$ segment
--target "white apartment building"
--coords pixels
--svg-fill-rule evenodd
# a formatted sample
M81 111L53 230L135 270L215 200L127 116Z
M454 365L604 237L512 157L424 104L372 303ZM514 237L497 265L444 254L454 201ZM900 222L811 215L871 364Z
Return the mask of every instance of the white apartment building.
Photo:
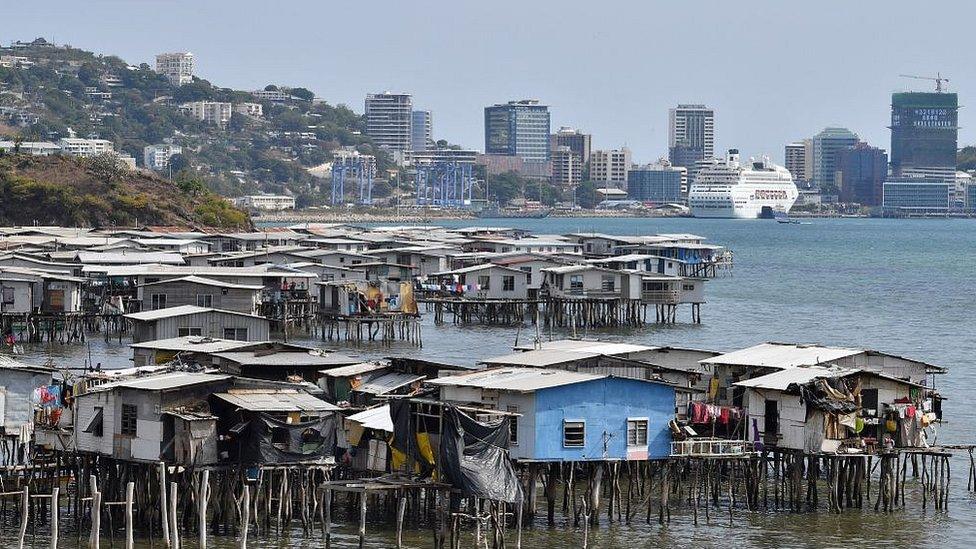
M592 152L590 158L590 180L595 182L616 183L621 188L625 188L628 178L628 174L632 163L631 158L631 152L627 147L614 150L597 150Z
M180 146L168 144L147 145L144 149L144 165L146 168L158 171L163 171L168 168L171 157L177 154L182 154L182 149Z
M192 53L188 52L177 52L173 53L164 53L156 55L156 72L163 75L172 83L179 86L192 82L194 66L194 57Z
M277 211L289 209L295 209L296 203L294 197L279 195L251 195L241 197L235 201L237 205L243 208L273 211Z
M112 142L104 139L90 139L70 137L60 139L57 144L63 153L74 156L85 157L90 157L102 154L114 152L114 146Z
M201 121L223 127L230 121L233 111L233 107L232 103L226 102L204 101L199 101L181 104L179 108L185 114Z
M569 187L581 183L583 167L578 155L567 145L561 145L553 148L551 153L552 161L552 184Z
M394 152L401 152L411 150L413 113L412 106L412 97L408 94L396 94L389 92L378 94L367 94L365 101L366 132L378 146Z
M669 109L669 159L673 165L687 167L702 159L712 158L714 154L714 110L701 104L681 104L676 107Z
M263 117L263 107L261 103L245 102L236 104L233 107L233 112L252 117Z
M275 90L257 90L250 92L253 97L258 100L274 102L284 102L290 99L290 95L286 92L279 89Z

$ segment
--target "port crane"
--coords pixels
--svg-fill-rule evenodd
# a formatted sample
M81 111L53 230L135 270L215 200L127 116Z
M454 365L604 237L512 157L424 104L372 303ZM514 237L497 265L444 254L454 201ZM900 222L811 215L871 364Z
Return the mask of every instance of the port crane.
M913 79L934 81L936 84L936 93L943 93L943 83L948 83L950 79L941 77L941 73L937 73L937 77L930 77L914 75L901 74L900 77Z

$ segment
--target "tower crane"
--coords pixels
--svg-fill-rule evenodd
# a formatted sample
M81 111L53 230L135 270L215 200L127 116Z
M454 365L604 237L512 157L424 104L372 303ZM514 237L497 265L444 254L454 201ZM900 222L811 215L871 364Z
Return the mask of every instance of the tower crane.
M901 74L900 77L922 80L927 80L936 82L936 93L943 93L943 82L948 83L950 79L941 77L941 73L937 73L937 77L930 77L914 75Z

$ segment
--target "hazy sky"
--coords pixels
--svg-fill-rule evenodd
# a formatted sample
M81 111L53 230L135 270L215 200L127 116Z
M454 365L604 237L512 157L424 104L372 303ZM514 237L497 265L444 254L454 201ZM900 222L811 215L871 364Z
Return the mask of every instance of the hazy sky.
M667 108L679 102L702 102L716 108L717 151L736 146L746 155L770 154L780 160L784 143L810 136L829 124L847 126L871 143L888 149L890 92L910 89L929 90L930 82L901 79L898 74L947 75L963 106L976 83L972 33L976 1L927 3L918 0L636 1L471 1L379 0L370 2L213 0L47 0L43 2L5 2L0 15L0 42L41 37L102 53L118 55L132 63L151 62L156 52L188 50L196 54L198 75L222 86L251 90L272 83L306 86L331 103L344 103L362 113L364 93L391 90L413 93L415 107L433 110L435 137L483 150L483 106L516 98L537 98L551 106L553 128L575 125L593 134L594 147L630 146L637 162L653 161L667 152ZM960 146L976 140L965 109L961 110Z

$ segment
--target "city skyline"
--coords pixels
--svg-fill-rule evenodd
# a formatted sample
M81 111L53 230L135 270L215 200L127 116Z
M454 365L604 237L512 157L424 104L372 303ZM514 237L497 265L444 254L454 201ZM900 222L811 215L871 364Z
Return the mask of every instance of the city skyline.
M416 103L433 112L438 122L435 137L479 151L483 146L483 107L511 100L535 97L552 109L552 127L571 126L592 134L595 149L630 147L639 163L667 157L667 110L681 103L703 103L715 109L716 153L735 146L746 156L768 155L782 163L784 144L811 136L827 126L849 127L870 144L889 149L890 96L894 91L931 91L929 83L901 78L898 74L948 75L950 91L961 92L960 104L966 105L966 89L976 86L976 76L968 75L964 15L948 20L922 10L910 21L884 17L908 2L890 2L879 15L877 6L836 3L847 17L838 17L835 9L800 11L772 2L748 2L738 11L728 12L719 1L690 5L631 5L585 14L563 9L558 25L545 5L519 5L519 18L513 22L505 2L495 6L456 6L452 25L439 25L440 18L413 7L386 3L374 31L389 37L382 42L399 50L395 56L378 43L356 39L354 27L330 26L329 35L318 30L325 19L363 16L357 5L288 6L255 20L247 15L250 2L191 4L199 17L184 19L188 1L169 2L151 18L121 17L118 2L94 1L83 11L65 9L69 4L56 0L39 7L7 6L0 42L41 37L152 65L156 54L168 51L193 51L196 74L221 86L253 90L274 83L308 87L330 103L345 104L361 114L364 95L390 89L412 94ZM578 38L572 56L558 56L562 42L538 39L549 31ZM679 18L696 21L708 33L690 47L685 26L668 24ZM976 135L961 121L960 146L976 142ZM778 69L791 63L803 65L786 79ZM578 77L600 67L608 77L596 79ZM911 32L912 41L888 40L896 31ZM823 32L853 40L819 41ZM755 12L762 10L762 19L776 24L756 26ZM959 4L961 11L976 11L970 4ZM762 33L740 32L749 25ZM775 42L797 47L770 48ZM803 43L817 43L817 48L801 48ZM98 24L118 19L119 25ZM856 41L858 55L849 54Z

